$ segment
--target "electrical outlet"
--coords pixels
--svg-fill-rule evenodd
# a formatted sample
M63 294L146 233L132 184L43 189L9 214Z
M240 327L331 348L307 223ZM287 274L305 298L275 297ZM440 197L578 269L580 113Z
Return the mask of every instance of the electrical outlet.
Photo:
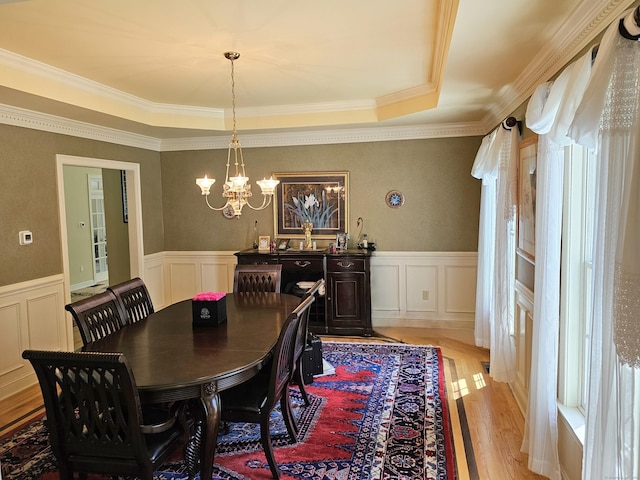
M423 290L422 292L422 296L423 300L429 301L429 291L427 290Z
M84 266L81 265L80 268L80 272L84 272Z

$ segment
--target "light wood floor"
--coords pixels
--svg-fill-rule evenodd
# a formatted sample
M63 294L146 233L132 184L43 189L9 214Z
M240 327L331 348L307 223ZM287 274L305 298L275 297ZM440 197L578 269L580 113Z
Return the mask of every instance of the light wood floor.
M474 346L473 332L469 330L453 329L376 328L376 333L386 340L390 339L413 344L429 344L441 347L444 358L453 360L455 372L445 369L450 406L453 413L458 398L462 398L475 459L475 465L468 469L465 461L462 432L456 418L452 418L460 480L471 479L491 480L504 479L515 480L544 479L527 469L527 457L520 452L524 426L524 420L508 385L494 381L485 373L481 362L489 362L489 351ZM26 422L43 410L39 387L35 386L0 402L0 436ZM453 381L456 374L458 381Z

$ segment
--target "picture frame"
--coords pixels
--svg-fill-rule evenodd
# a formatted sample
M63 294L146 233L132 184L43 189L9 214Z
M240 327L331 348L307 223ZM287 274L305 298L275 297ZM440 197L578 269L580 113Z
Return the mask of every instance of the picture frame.
M277 249L280 250L287 250L289 247L290 239L286 238L282 239L282 238L278 240L277 245Z
M335 239L338 233L348 233L349 193L349 172L306 172L304 173L274 173L274 177L281 181L276 190L274 204L274 231L276 235L291 238L305 238L302 226L305 220L310 220L312 225L311 237L318 239Z
M259 236L258 239L258 250L261 251L270 251L270 236Z
M538 136L533 135L520 142L518 149L518 235L517 252L524 258L533 263L535 262L535 228L537 164Z
M337 250L345 250L348 248L348 244L349 236L347 233L339 233L337 234L336 235L336 246Z

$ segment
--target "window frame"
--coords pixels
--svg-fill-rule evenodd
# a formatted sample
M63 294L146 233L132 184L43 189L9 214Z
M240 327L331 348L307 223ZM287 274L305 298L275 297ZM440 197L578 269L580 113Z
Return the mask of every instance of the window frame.
M576 408L583 417L586 413L586 404L589 370L589 353L590 343L589 328L591 315L592 279L592 259L596 180L595 156L586 148L576 145L572 145L565 148L562 248L561 300L558 393L558 401L566 407Z

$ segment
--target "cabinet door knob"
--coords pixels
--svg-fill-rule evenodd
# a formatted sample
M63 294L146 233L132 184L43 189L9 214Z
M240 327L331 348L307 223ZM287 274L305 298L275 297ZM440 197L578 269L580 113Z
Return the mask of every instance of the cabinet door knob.
M312 263L308 261L303 261L297 260L299 261L295 261L295 264L300 267L303 268L304 268L310 265Z
M352 262L343 262L341 261L337 263L338 266L342 268L350 268L354 266L354 263Z

